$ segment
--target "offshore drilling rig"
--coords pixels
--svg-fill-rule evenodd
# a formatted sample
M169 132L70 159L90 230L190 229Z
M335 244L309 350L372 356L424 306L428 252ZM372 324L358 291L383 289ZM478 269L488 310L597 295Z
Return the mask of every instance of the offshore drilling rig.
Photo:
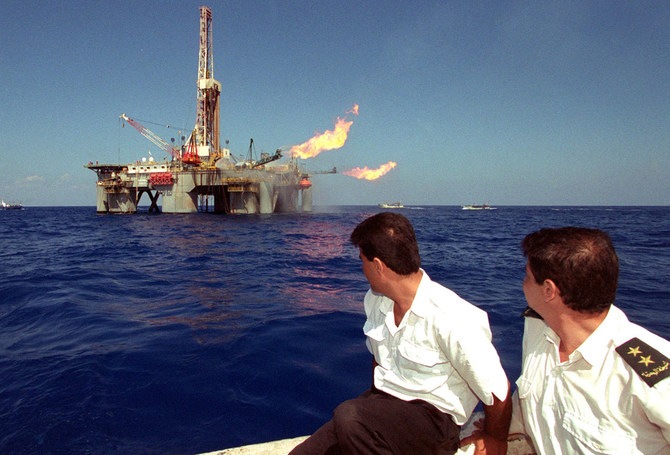
M234 214L267 214L277 212L297 212L299 205L304 213L312 210L312 187L309 174L301 170L295 158L284 164L275 163L283 156L280 148L273 154L262 154L258 162L252 159L253 138L250 144L247 160L236 163L227 148L221 147L219 135L220 84L213 76L212 35L212 14L210 7L202 6L200 10L199 56L197 90L197 111L195 127L186 141L180 146L171 145L136 121L123 114L119 117L172 157L164 162L155 162L150 158L131 164L89 164L84 166L97 173L97 213L136 213L141 197L146 193L150 201L149 212L159 212L158 199L162 198L162 213L192 213L200 211ZM323 173L335 173L334 169Z

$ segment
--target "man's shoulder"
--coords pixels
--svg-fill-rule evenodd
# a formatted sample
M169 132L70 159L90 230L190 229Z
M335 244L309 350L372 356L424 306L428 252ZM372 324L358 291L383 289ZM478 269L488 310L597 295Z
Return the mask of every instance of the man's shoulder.
M452 290L436 283L437 286L433 287L431 292L427 297L425 304L429 306L434 313L440 315L444 314L448 315L450 319L454 320L462 318L470 318L475 316L482 317L487 313L462 297Z
M488 325L488 317L486 312L471 303L459 295L458 293L436 281L431 280L424 271L424 277L420 284L413 306L413 311L420 316L434 319L435 321L439 321L439 325L452 328L472 324Z
M524 319L524 335L533 337L538 336L544 332L549 327L544 320L532 310L526 310L522 316Z
M670 357L670 341L658 335L638 324L629 320L627 315L618 307L612 306L611 310L617 318L617 324L611 327L613 340L616 345L620 345L626 342L632 338L637 338L661 352L666 356Z
M617 333L614 340L616 345L615 352L640 378L651 387L663 380L670 380L670 346L670 342L637 324L627 321L624 328Z
M437 307L447 307L450 305L465 305L474 306L456 292L438 282L432 280L428 277L421 282L419 290L423 297Z
M368 317L376 313L380 310L384 311L385 307L389 306L388 302L390 299L381 294L375 292L369 289L366 294L364 298L364 309Z
M670 377L670 359L665 355L638 337L635 337L616 347L616 352L631 369L650 387L652 387L661 381L665 380Z

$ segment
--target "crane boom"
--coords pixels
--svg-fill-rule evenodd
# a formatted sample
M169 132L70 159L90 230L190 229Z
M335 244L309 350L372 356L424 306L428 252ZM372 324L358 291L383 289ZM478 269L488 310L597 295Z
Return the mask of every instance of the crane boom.
M252 169L253 168L259 167L271 162L279 159L282 158L282 151L279 149L277 149L274 155L269 155L260 159L260 160L256 162L252 165Z
M127 117L125 113L123 113L119 117L128 123L135 128L138 132L144 136L156 145L156 146L170 154L173 158L179 159L179 149L171 146L165 141L154 133L131 118Z
M335 167L331 168L333 169L327 170L323 170L311 172L311 174L336 174L337 172L337 168Z

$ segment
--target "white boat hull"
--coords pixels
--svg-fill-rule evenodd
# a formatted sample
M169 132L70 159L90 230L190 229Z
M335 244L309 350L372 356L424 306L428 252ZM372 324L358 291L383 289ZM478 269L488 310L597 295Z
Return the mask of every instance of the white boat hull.
M305 440L307 436L274 441L215 451L199 455L287 455L292 449ZM507 455L535 455L536 453L525 435L513 434L508 437L508 446ZM471 434L475 429L474 422L484 418L483 412L477 412L472 415L468 423L462 427L461 434L461 439ZM470 444L459 449L456 455L473 455L475 449L474 444Z

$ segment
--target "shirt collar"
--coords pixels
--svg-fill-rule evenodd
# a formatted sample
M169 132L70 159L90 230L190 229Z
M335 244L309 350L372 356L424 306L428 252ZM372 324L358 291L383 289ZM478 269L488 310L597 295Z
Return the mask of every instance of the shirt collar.
M384 314L386 314L391 311L393 311L393 308L394 304L393 300L389 298L382 294L379 294L373 291L371 291L373 294L378 295L382 297L382 300L379 306L379 311Z
M560 344L560 339L558 335L548 326L544 320L540 320L544 325L544 327L543 334L547 342L551 343L555 345L557 350L557 352Z
M428 289L431 279L424 270L420 268L419 270L422 272L422 277L418 287L413 301L411 306L409 310L410 311L420 318L425 318L427 311L427 306L429 301L428 296Z
M592 334L582 343L575 352L579 352L584 359L592 366L596 367L601 366L610 349L610 346L613 342L613 338L620 330L622 319L626 317L621 310L611 305L605 318Z
M428 299L423 297L424 294L428 293L428 287L431 280L427 273L423 269L419 269L422 273L422 277L418 287L413 301L409 311L421 318L426 317L426 308L428 304ZM393 311L394 303L392 299L382 295L383 299L379 307L379 311L384 314L387 314Z

